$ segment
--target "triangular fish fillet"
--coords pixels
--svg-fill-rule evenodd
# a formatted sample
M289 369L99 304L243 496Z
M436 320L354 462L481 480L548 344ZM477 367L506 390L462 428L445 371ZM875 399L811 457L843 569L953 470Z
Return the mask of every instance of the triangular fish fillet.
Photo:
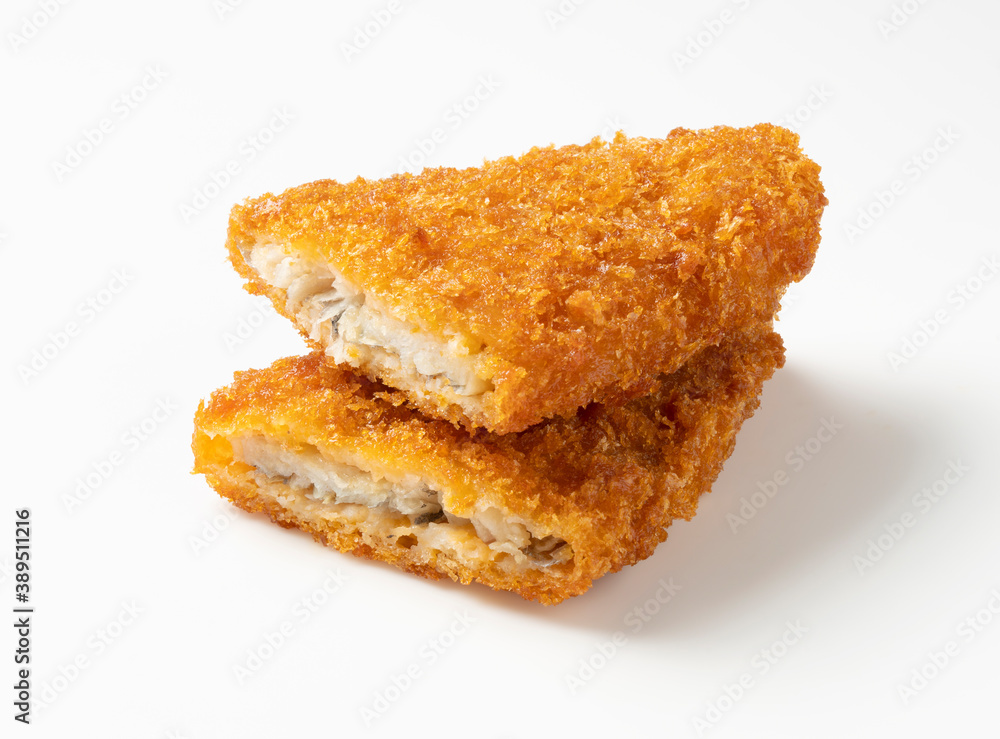
M379 180L321 181L248 200L231 211L228 245L231 259L250 292L268 295L279 311L293 320L312 345L338 362L402 391L426 414L498 433L518 432L548 417L569 415L594 400L614 405L650 391L660 373L672 372L703 348L718 343L726 334L771 320L787 285L802 278L813 265L825 199L818 166L801 153L796 133L764 123L750 128L676 129L663 139L618 137L581 146L537 148L517 158L505 157L471 169L436 168Z
M216 391L196 414L193 444L196 468L220 494L245 510L264 512L282 526L299 528L338 550L383 561L424 577L474 581L548 604L585 592L597 578L650 556L674 518L691 518L700 495L709 489L731 451L740 425L756 409L762 384L783 362L781 339L767 326L700 351L687 365L656 382L652 394L615 407L595 403L569 417L551 419L518 434L497 435L481 430L471 434L446 421L430 419L404 402L404 395L328 362L321 353L279 360L267 369L238 372L231 386Z

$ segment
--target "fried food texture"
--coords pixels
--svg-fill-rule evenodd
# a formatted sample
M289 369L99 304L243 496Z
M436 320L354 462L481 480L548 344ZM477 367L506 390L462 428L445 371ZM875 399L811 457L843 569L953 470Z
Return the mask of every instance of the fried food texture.
M518 432L550 416L570 417L589 402L616 405L651 391L658 379L728 334L771 320L787 285L802 278L812 267L825 200L818 167L801 153L796 133L764 123L750 128L676 129L663 139L615 137L613 141L533 149L519 158L505 157L471 169L438 168L376 180L319 181L245 201L231 212L228 243L231 260L251 293L269 295L279 312L294 320L313 348L401 391L425 414L498 433Z
M756 409L762 385L783 362L782 340L767 325L706 348L676 372L657 379L652 393L618 406L592 404L570 416L553 418L520 433L497 435L481 430L471 433L440 419L430 419L404 402L405 395L329 362L320 352L276 361L269 369L238 372L231 386L218 390L197 410L193 443L196 468L221 495L247 511L263 513L282 526L302 529L332 548L388 563L427 578L448 577L462 583L478 582L550 605L585 592L598 577L650 556L675 518L691 519L701 494L708 491L733 447L740 425Z

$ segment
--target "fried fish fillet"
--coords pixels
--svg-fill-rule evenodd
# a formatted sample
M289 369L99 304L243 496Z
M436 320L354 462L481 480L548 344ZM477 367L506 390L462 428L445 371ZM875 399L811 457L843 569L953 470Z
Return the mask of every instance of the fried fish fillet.
M801 154L796 133L764 123L751 128L674 129L665 139L617 137L580 146L537 148L518 158L507 157L470 169L439 168L372 181L320 181L246 201L231 212L228 241L231 260L251 293L269 295L277 310L293 320L315 349L405 393L426 414L499 433L517 432L554 415L568 416L592 401L616 404L651 391L659 374L672 372L704 347L718 343L724 334L772 320L786 286L810 271L819 238L819 220L826 201L816 165Z
M548 604L585 592L596 578L650 556L674 518L691 518L700 495L708 490L732 449L739 426L756 409L762 384L783 362L782 342L769 326L705 349L679 370L659 380L653 393L616 407L593 403L570 418L553 418L519 434L497 435L481 430L470 434L446 421L428 418L404 402L404 395L329 362L321 353L279 360L268 369L238 372L232 385L215 392L196 414L193 444L196 468L221 495L247 511L262 511L283 527L297 527L338 550L389 563L424 577L481 583Z

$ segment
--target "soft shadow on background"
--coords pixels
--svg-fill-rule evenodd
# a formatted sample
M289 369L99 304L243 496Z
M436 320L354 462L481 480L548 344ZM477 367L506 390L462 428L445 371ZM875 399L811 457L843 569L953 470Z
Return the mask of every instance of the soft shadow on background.
M842 390L786 367L767 383L759 410L742 428L734 452L710 493L701 499L698 513L690 522L678 521L671 526L668 538L650 559L598 580L589 592L553 607L542 607L506 593L495 593L478 586L466 589L479 607L511 609L528 617L601 633L621 629L624 615L654 595L661 577L682 585L683 600L696 589L700 609L667 607L645 625L640 636L645 640L666 632L677 634L708 631L756 598L764 590L796 583L803 566L833 556L843 558L844 545L854 540L857 531L885 518L883 510L908 489L907 470L933 446L933 440L912 434L910 419L892 418L895 410L875 397L851 396ZM780 469L790 478L767 503L735 533L726 514L739 514L741 502ZM788 465L787 454L802 459L794 448L813 438L824 417L844 426L812 458Z

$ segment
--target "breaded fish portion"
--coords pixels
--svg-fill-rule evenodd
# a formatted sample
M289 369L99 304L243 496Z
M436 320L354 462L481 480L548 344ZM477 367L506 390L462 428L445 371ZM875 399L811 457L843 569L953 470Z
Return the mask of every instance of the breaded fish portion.
M407 404L404 395L327 361L321 353L278 360L269 369L238 372L231 386L216 391L196 413L193 443L196 470L223 496L247 511L262 512L284 527L296 527L341 551L388 563L424 577L478 582L550 605L586 591L596 578L649 557L674 518L692 518L700 495L708 490L732 449L739 426L756 408L762 385L783 362L782 340L767 327L702 350L691 362L659 381L653 394L614 407L594 403L571 417L551 419L520 433L499 436L480 430L471 434L446 421L428 418Z
M269 295L277 310L293 320L315 349L401 391L426 414L499 433L518 432L548 417L570 415L589 402L616 404L651 391L659 374L673 372L702 348L718 343L725 334L772 320L787 284L803 277L813 265L825 199L818 166L801 154L796 133L764 123L751 128L676 129L663 139L617 137L580 146L536 148L517 158L505 157L471 169L440 168L378 180L320 181L246 201L231 212L228 241L231 260L251 293Z

